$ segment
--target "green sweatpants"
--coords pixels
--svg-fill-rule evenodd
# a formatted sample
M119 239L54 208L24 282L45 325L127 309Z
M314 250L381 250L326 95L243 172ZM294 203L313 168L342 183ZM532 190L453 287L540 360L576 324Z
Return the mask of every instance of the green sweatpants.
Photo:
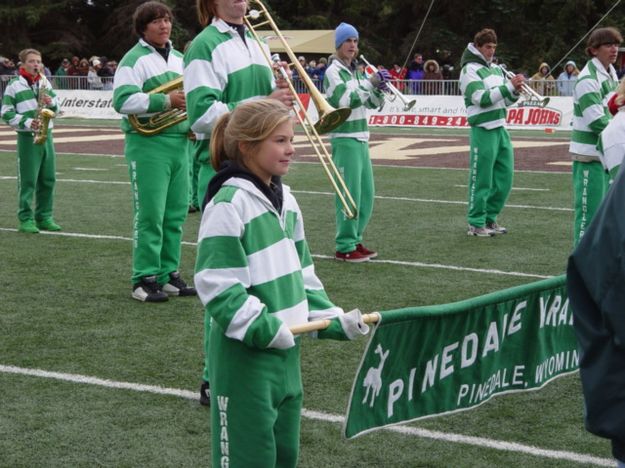
M239 341L227 338L219 325L213 324L210 339L211 423L212 467L251 468L296 467L299 451L300 422L303 396L300 363L300 347L298 338L295 347L287 350L262 350L251 348Z
M588 227L594 215L608 190L610 177L603 167L600 161L585 162L577 161L573 161L573 180L574 202L574 246L576 246Z
M39 222L53 217L53 211L55 180L55 162L56 158L52 133L50 129L46 142L41 145L34 144L34 135L29 132L17 132L18 200L18 208L17 215L20 222L33 219ZM34 214L31 205L34 194L36 203Z
M185 134L171 134L165 133L153 136L145 136L134 133L125 133L125 154L129 169L133 202L134 219L133 224L133 261L132 282L137 283L141 277L155 275L160 285L169 281L169 273L179 270L182 233L182 228L188 212L188 140Z
M200 163L199 160L199 155L204 152L207 146L207 142L204 140L189 140L189 147L189 205L198 208L200 207L201 200L198 200L198 183Z
M369 152L368 142L357 140L353 138L333 138L331 141L333 162L345 180L345 184L352 196L357 207L358 213L356 219L348 219L345 215L338 196L335 197L336 209L336 251L343 253L353 252L356 248L357 244L362 243L363 234L371 218L373 210L375 191L372 167Z
M211 326L211 317L205 306L204 313L204 339L203 343L204 347L204 366L202 379L206 382L210 382L209 363L209 349Z
M204 199L208 190L208 184L216 172L213 168L210 162L209 145L209 140L197 140L195 144L194 154L199 163L197 191L197 196L200 209L203 211L203 205ZM205 311L205 315L204 324L205 328L204 339L204 359L203 380L210 383L209 368L209 342L211 322L211 318L209 313Z
M483 227L488 223L494 223L504 206L512 187L514 168L514 154L509 135L505 127L500 127L489 130L476 126L470 128L470 156L468 190L468 207L467 218L468 224L478 227Z

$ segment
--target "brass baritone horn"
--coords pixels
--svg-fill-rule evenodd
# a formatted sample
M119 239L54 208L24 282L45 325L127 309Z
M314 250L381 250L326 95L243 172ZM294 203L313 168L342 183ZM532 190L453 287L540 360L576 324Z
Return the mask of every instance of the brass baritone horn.
M289 76L279 64L279 56L269 57L262 46L260 48L270 67L279 73L286 82L295 100L295 113L327 176L343 208L346 218L353 219L357 217L357 206L344 181L327 150L319 134L329 132L344 122L351 113L351 108L335 109L328 104L300 64L284 37L278 29L264 5L258 0L250 0L249 4L257 6L261 11L251 10L244 20L246 25L257 42L263 44L256 31L260 26L269 24L274 34L281 42L291 62L289 65L296 68L311 97L320 117L317 123L313 124L308 115ZM266 21L252 25L250 20L258 20L262 14Z
M403 111L405 112L409 111L416 104L416 100L410 100L404 96L392 83L388 82L386 83L387 89L385 92L385 96L389 96L389 102L393 102L397 99L404 105ZM369 63L364 56L365 55L360 55L360 59L364 62L367 67L371 69L375 73L379 72L378 71L377 67Z
M148 136L156 134L187 119L187 113L183 110L175 108L165 110L147 117L147 121L141 122L137 115L129 115L128 120L134 129L140 134ZM180 76L148 92L147 94L155 94L162 93L166 94L172 91L183 89L183 77Z
M543 97L528 85L525 82L521 87L521 93L527 101L535 102L541 107L546 107L550 100L550 97ZM509 71L504 64L500 64L499 66L504 73L505 77L510 80L516 75Z

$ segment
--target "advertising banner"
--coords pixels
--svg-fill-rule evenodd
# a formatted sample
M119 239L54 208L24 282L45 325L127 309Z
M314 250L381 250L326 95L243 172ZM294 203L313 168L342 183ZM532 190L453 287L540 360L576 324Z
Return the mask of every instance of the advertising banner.
M418 95L416 96L406 96L407 100L416 99L416 105L409 111L404 111L402 102L386 100L381 110L368 110L369 126L427 127L447 128L452 127L468 127L464 99L460 96L452 96ZM518 103L507 109L507 127L511 129L538 129L571 130L573 111L573 101L571 97L551 97L547 105L543 108L531 101L525 101L521 98Z
M368 109L369 126L386 126L431 128L457 128L468 127L466 112L463 100L460 96L425 95L405 96L409 100L416 99L416 105L409 111L403 111L402 103L386 100L382 109ZM546 107L538 107L533 102L521 101L508 109L508 129L541 129L570 130L573 112L572 97L552 97ZM57 90L63 117L103 119L119 119L122 117L112 108L112 91L100 90ZM312 121L317 122L318 113L308 94L299 94Z
M97 119L120 119L121 115L114 110L112 104L113 90L61 90L55 90L62 113L61 117Z

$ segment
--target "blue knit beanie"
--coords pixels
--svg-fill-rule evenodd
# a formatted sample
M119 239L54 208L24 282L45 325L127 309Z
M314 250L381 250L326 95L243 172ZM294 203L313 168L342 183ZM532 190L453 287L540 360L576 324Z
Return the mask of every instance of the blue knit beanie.
M359 39L359 34L355 27L347 23L342 22L335 30L335 48L337 49L347 40L351 38Z

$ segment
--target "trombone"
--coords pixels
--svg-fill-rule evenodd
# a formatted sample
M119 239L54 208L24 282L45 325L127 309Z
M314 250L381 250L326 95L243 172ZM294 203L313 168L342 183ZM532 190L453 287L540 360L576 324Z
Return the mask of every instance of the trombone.
M524 82L521 87L521 93L527 101L535 102L541 107L546 107L550 100L550 97L543 97L533 89L526 83ZM504 64L500 64L499 66L504 73L506 78L511 79L516 75L509 71Z
M284 69L279 64L279 57L276 53L270 58L262 45L260 48L270 67L275 70L284 78L295 101L296 106L295 113L300 123L336 194L339 199L346 217L354 220L357 216L357 206L346 185L344 180L324 145L320 135L331 131L343 123L351 113L351 108L343 108L335 109L326 101L299 62L282 34L269 14L262 2L258 0L250 0L249 4L256 6L259 10L251 9L244 18L244 22L256 41L260 44L263 44L256 31L260 26L269 25L274 35L281 41L282 45L291 61L288 65L296 68L314 103L320 116L318 121L313 124L306 111L290 78ZM258 21L262 16L266 19L262 22L252 25L251 21Z
M168 128L177 124L187 119L187 112L176 108L172 108L168 110L159 112L149 117L147 121L142 123L136 115L129 115L128 120L134 129L139 133L146 136L157 134ZM152 90L146 94L168 93L176 89L183 90L183 77L180 76Z
M410 110L416 104L416 100L410 100L404 96L392 83L388 82L386 83L387 89L384 95L389 96L388 101L393 102L398 99L404 105L403 111L406 112ZM378 71L377 67L369 63L364 56L365 55L360 55L360 59L364 62L367 68L371 69L373 73L377 73ZM382 107L381 105L380 111Z

